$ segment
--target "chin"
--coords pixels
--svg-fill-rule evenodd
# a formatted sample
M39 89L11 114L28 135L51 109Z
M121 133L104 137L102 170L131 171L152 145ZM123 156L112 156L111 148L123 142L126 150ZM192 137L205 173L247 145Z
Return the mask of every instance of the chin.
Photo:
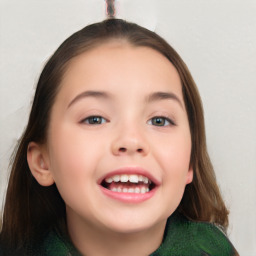
M116 214L113 218L106 220L104 224L102 223L106 228L114 232L122 234L129 234L147 231L154 228L159 225L165 224L166 220L167 220L168 216L153 216L150 214L146 214L140 215L134 211L133 214L124 214L117 216Z

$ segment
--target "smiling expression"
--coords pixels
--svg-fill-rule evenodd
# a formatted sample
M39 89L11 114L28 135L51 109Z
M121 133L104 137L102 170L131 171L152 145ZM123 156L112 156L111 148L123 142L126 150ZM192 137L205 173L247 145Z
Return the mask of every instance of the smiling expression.
M120 232L132 232L146 229L164 222L173 213L181 201L185 186L192 181L193 172L190 167L191 139L188 120L183 99L181 82L178 73L172 64L160 53L147 47L134 47L122 41L115 41L104 44L82 54L72 60L64 76L52 110L48 134L47 147L48 165L54 180L67 207L67 218L71 225L78 225L83 222L98 227Z

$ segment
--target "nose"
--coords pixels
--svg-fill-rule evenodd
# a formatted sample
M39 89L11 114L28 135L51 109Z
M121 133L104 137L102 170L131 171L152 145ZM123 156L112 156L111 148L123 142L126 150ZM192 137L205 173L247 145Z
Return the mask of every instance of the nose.
M119 133L117 137L113 140L111 148L112 148L112 153L117 156L126 155L138 155L145 156L148 154L149 150L149 146L144 136L143 136L137 132L133 131L134 132L124 131L123 129L123 131Z

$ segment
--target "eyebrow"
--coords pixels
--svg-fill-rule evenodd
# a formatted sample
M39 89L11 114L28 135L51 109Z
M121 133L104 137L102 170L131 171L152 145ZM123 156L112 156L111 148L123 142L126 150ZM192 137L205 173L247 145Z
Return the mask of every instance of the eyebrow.
M181 107L183 110L183 105L181 101L176 94L175 94L171 92L155 92L146 97L146 102L152 102L162 100L171 99L176 101ZM89 90L91 91L85 91L79 94L69 103L68 108L75 103L82 99L89 97L100 98L104 99L108 99L112 98L110 94L106 92L102 91L93 91Z
M80 100L84 98L90 97L99 98L107 99L111 98L110 94L107 93L103 91L86 91L84 92L83 92L79 94L69 103L68 108L75 103Z
M182 109L184 108L182 102L177 95L171 92L155 92L151 94L147 97L146 101L148 102L152 102L162 100L170 99L175 101L180 105Z

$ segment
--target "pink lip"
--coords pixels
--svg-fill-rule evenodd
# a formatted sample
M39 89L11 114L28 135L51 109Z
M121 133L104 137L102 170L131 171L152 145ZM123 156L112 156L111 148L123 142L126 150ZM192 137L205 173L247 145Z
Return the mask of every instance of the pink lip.
M158 187L161 183L147 171L144 169L140 167L124 167L119 169L118 169L111 172L106 175L98 180L98 184L103 194L113 199L121 201L127 203L139 203L149 199L153 197L158 188ZM105 188L101 185L102 181L107 178L116 175L120 175L123 174L133 174L142 175L146 177L152 181L155 185L155 186L151 191L144 193L129 193L115 192Z

